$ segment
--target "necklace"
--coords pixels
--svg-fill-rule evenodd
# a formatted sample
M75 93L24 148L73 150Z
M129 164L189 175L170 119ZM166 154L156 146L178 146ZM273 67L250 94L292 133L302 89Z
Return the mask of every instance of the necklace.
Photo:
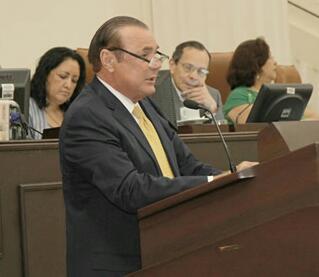
M55 124L51 124L50 123L51 127L56 127L61 126L62 120L63 119L54 118L56 117L52 116L46 109L46 114L49 120L47 121L52 121L50 122ZM53 125L55 126L52 126Z

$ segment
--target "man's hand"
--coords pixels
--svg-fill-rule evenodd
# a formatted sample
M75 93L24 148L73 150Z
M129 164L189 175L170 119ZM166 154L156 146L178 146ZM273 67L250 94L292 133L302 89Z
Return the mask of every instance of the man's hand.
M200 104L208 109L213 113L217 113L217 104L216 102L210 94L205 84L200 86L194 87L183 91L182 95L184 98L192 100Z
M237 171L241 171L242 170L256 165L260 163L258 162L252 162L248 161L244 161L242 162L236 166L237 170Z
M251 167L259 164L259 162L252 162L248 161L244 161L242 162L236 166L237 171L240 171ZM214 176L214 180L218 179L229 174L231 174L231 172L230 171L226 171L216 176Z

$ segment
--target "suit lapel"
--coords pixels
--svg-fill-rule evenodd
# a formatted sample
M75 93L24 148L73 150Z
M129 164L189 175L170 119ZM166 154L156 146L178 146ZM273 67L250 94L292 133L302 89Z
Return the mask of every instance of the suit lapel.
M113 115L122 126L132 134L136 137L137 141L153 161L157 168L158 173L161 174L160 168L156 158L146 138L137 123L133 117L125 107L104 85L95 77L90 85L98 94L102 100L106 105L109 109L113 110ZM140 101L141 106L146 114L153 124L157 132L172 169L175 176L180 176L177 163L175 155L173 155L174 150L170 141L162 125L161 124L154 108L145 100Z
M109 109L113 110L113 115L117 120L119 124L120 124L127 130L136 137L137 140L140 145L150 157L156 165L159 173L161 172L155 156L146 138L137 123L133 117L125 107L106 87L95 77L90 85L97 93L101 99L106 105Z
M159 72L159 73L156 84L156 92L153 96L149 97L154 100L160 108L162 112L165 116L173 125L173 126L177 127L176 122L176 116L174 100L174 94L177 94L175 93L173 84L172 84L170 72L167 70L163 70Z
M162 143L162 145L172 169L175 176L179 176L180 175L176 158L174 154L175 152L172 146L172 144L162 125L156 112L150 105L146 100L141 100L140 103L145 113L152 123L153 124Z
M159 167L155 156L145 136L142 131L133 117L121 103L115 108L114 112L114 116L118 121L120 124L124 126L124 128L134 135L141 146L153 160L154 162Z
M174 126L178 126L177 125L176 123L179 118L178 119L176 108L176 99L175 99L177 95L175 89L175 88L172 82L171 76L169 75L166 79L164 84L165 90L165 96L164 94L165 103L167 103L165 106L167 105L166 109L169 116L169 118L171 122Z

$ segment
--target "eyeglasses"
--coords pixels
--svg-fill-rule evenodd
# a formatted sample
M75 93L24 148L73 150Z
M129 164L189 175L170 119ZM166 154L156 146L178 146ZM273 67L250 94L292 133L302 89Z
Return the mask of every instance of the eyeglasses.
M110 51L121 51L126 53L132 56L148 63L149 67L153 67L157 65L158 62L162 63L170 57L163 53L162 53L159 51L157 51L151 59L148 59L144 57L137 54L131 52L127 50L122 48L115 47L113 48L107 49Z
M187 63L183 63L181 64L183 68L183 70L187 73L194 73L192 72L197 71L197 73L200 77L204 78L205 77L209 74L209 72L206 68L198 67L195 66L191 64Z

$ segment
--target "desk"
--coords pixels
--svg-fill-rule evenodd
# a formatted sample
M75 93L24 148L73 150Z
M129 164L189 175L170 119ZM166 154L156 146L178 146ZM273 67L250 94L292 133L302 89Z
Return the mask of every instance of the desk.
M61 184L52 189L51 182L60 182L61 178L59 167L58 144L56 140L46 141L13 141L0 143L0 154L1 162L0 173L1 179L0 186L1 196L0 194L2 225L0 236L0 250L2 254L0 258L0 276L7 277L16 277L27 276L37 277L43 276L50 277L65 276L65 247L53 242L59 241L64 242L64 210L62 198ZM33 185L33 189L26 189L26 184ZM59 217L59 221L54 220ZM24 247L22 252L21 245Z
M199 124L197 125L189 125L179 126L178 131L181 137L187 144L198 159L204 162L215 166L224 170L228 170L229 168L226 154L218 134L216 130L216 126L212 124ZM267 127L269 123L248 123L250 124L226 125L221 125L219 126L230 151L234 164L237 164L244 160L251 161L259 161L257 151L258 153L258 146L257 142L260 131Z
M188 146L191 150L194 155L200 160L206 163L211 164L215 166L224 170L228 170L229 169L227 157L223 146L220 139L219 135L215 133L200 133L198 134L181 134L180 136L183 140ZM232 132L224 133L224 137L229 149L234 163L237 164L244 160L254 161L258 161L257 146L257 140L258 134L257 130L252 132Z
M0 142L0 155L1 161L0 174L1 178L0 187L0 233L0 276L11 277L65 277L65 236L64 209L58 151L58 140L43 140L41 141L20 141ZM180 134L181 137L199 159L224 169L228 169L227 160L219 136L215 133L202 133L200 134ZM251 132L231 132L225 133L225 137L233 156L235 163L244 159L251 160L256 160L257 154L257 131Z
M266 123L248 123L246 124L229 125L225 124L219 125L220 130L224 133L231 132L258 132L262 130L270 124ZM181 134L185 134L206 133L217 133L216 125L212 124L194 124L192 125L187 125L179 126L178 129L178 133Z

